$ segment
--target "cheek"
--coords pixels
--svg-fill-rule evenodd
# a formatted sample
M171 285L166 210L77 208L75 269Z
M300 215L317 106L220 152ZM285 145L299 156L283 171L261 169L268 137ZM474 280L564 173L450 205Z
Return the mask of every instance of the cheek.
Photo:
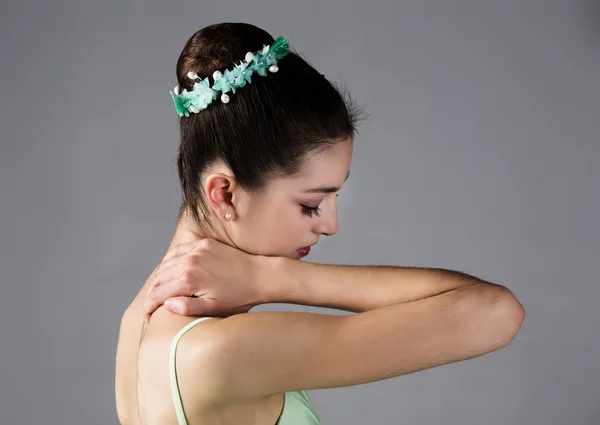
M294 239L294 235L298 235L301 237L305 237L305 233L310 230L310 219L300 211L300 207L296 208L291 207L284 209L280 209L276 214L271 216L268 225L277 236L278 239L285 237ZM294 240L289 242L293 244Z
M299 206L296 208L292 205L288 207L278 206L272 206L259 212L254 210L252 215L245 218L243 227L238 227L236 238L239 247L246 247L247 251L262 255L292 255L303 243L312 240L308 235L311 231L311 221L309 217L303 215Z
M269 216L269 220L265 220L263 227L264 228L271 247L275 248L282 252L287 253L292 252L299 248L308 240L312 240L309 234L311 231L311 219L301 213L300 206L296 209L293 207L278 210L277 214Z

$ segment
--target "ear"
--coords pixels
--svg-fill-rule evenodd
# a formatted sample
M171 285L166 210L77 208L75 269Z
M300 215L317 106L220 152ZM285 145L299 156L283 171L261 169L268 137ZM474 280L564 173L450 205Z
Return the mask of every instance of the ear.
M216 172L207 176L204 186L205 192L207 197L207 201L217 216L224 217L228 213L233 213L233 208L232 197L233 191L237 184L235 178L229 174L220 172Z

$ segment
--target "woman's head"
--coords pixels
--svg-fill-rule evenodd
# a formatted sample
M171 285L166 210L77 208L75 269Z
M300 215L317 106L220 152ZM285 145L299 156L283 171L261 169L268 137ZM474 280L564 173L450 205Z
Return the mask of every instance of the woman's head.
M290 48L290 52L278 61L279 72L264 76L252 75L252 82L230 95L231 99L226 105L217 99L199 113L180 118L180 145L177 162L183 198L178 222L199 237L214 237L253 254L297 257L296 249L316 243L321 234L334 234L337 230L336 193L305 192L318 186L341 186L347 175L351 161L353 140L360 111L323 76ZM195 80L188 79L187 72L194 71L203 79L208 77L211 84L213 71L231 69L244 58L247 52L253 52L273 43L275 39L262 29L243 23L223 23L205 27L194 34L186 43L177 63L178 85L191 92ZM304 206L321 208L315 215Z

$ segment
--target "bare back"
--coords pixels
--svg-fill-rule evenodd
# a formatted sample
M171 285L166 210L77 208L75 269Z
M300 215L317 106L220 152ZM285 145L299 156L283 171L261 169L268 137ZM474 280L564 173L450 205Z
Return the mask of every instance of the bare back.
M143 297L147 289L142 288L122 317L116 356L115 396L119 420L122 425L177 425L177 418L169 383L168 357L170 345L174 337L185 326L199 316L183 316L174 314L161 307L155 311L149 324L145 324L142 309ZM182 402L188 424L216 425L229 423L262 424L276 424L282 411L284 400L284 392L243 402L214 405L203 402L206 398L203 392L210 387L209 383L198 382L199 372L195 364L198 360L197 352L192 354L191 344L187 344L185 335L179 342L177 356L177 374ZM217 323L223 319L216 316L195 326L193 333L188 338L205 338L209 341Z

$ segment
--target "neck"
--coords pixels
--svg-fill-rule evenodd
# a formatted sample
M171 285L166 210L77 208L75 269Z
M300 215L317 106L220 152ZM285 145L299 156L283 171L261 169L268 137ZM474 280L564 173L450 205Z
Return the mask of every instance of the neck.
M192 220L191 220L185 213L177 223L171 241L167 250L163 256L171 249L177 245L192 242L198 241L204 238L211 238L232 245L232 243L225 230L220 228L218 233L210 232L212 233L201 232ZM150 276L154 275L163 259L161 259L152 272ZM143 285L142 290L148 286L149 278ZM219 236L224 233L225 237Z
M231 240L228 236L224 228L221 226L219 221L217 220L217 227L216 231L201 231L189 217L184 214L177 224L171 241L168 250L179 244L198 241L204 238L211 238L227 244L233 245Z

